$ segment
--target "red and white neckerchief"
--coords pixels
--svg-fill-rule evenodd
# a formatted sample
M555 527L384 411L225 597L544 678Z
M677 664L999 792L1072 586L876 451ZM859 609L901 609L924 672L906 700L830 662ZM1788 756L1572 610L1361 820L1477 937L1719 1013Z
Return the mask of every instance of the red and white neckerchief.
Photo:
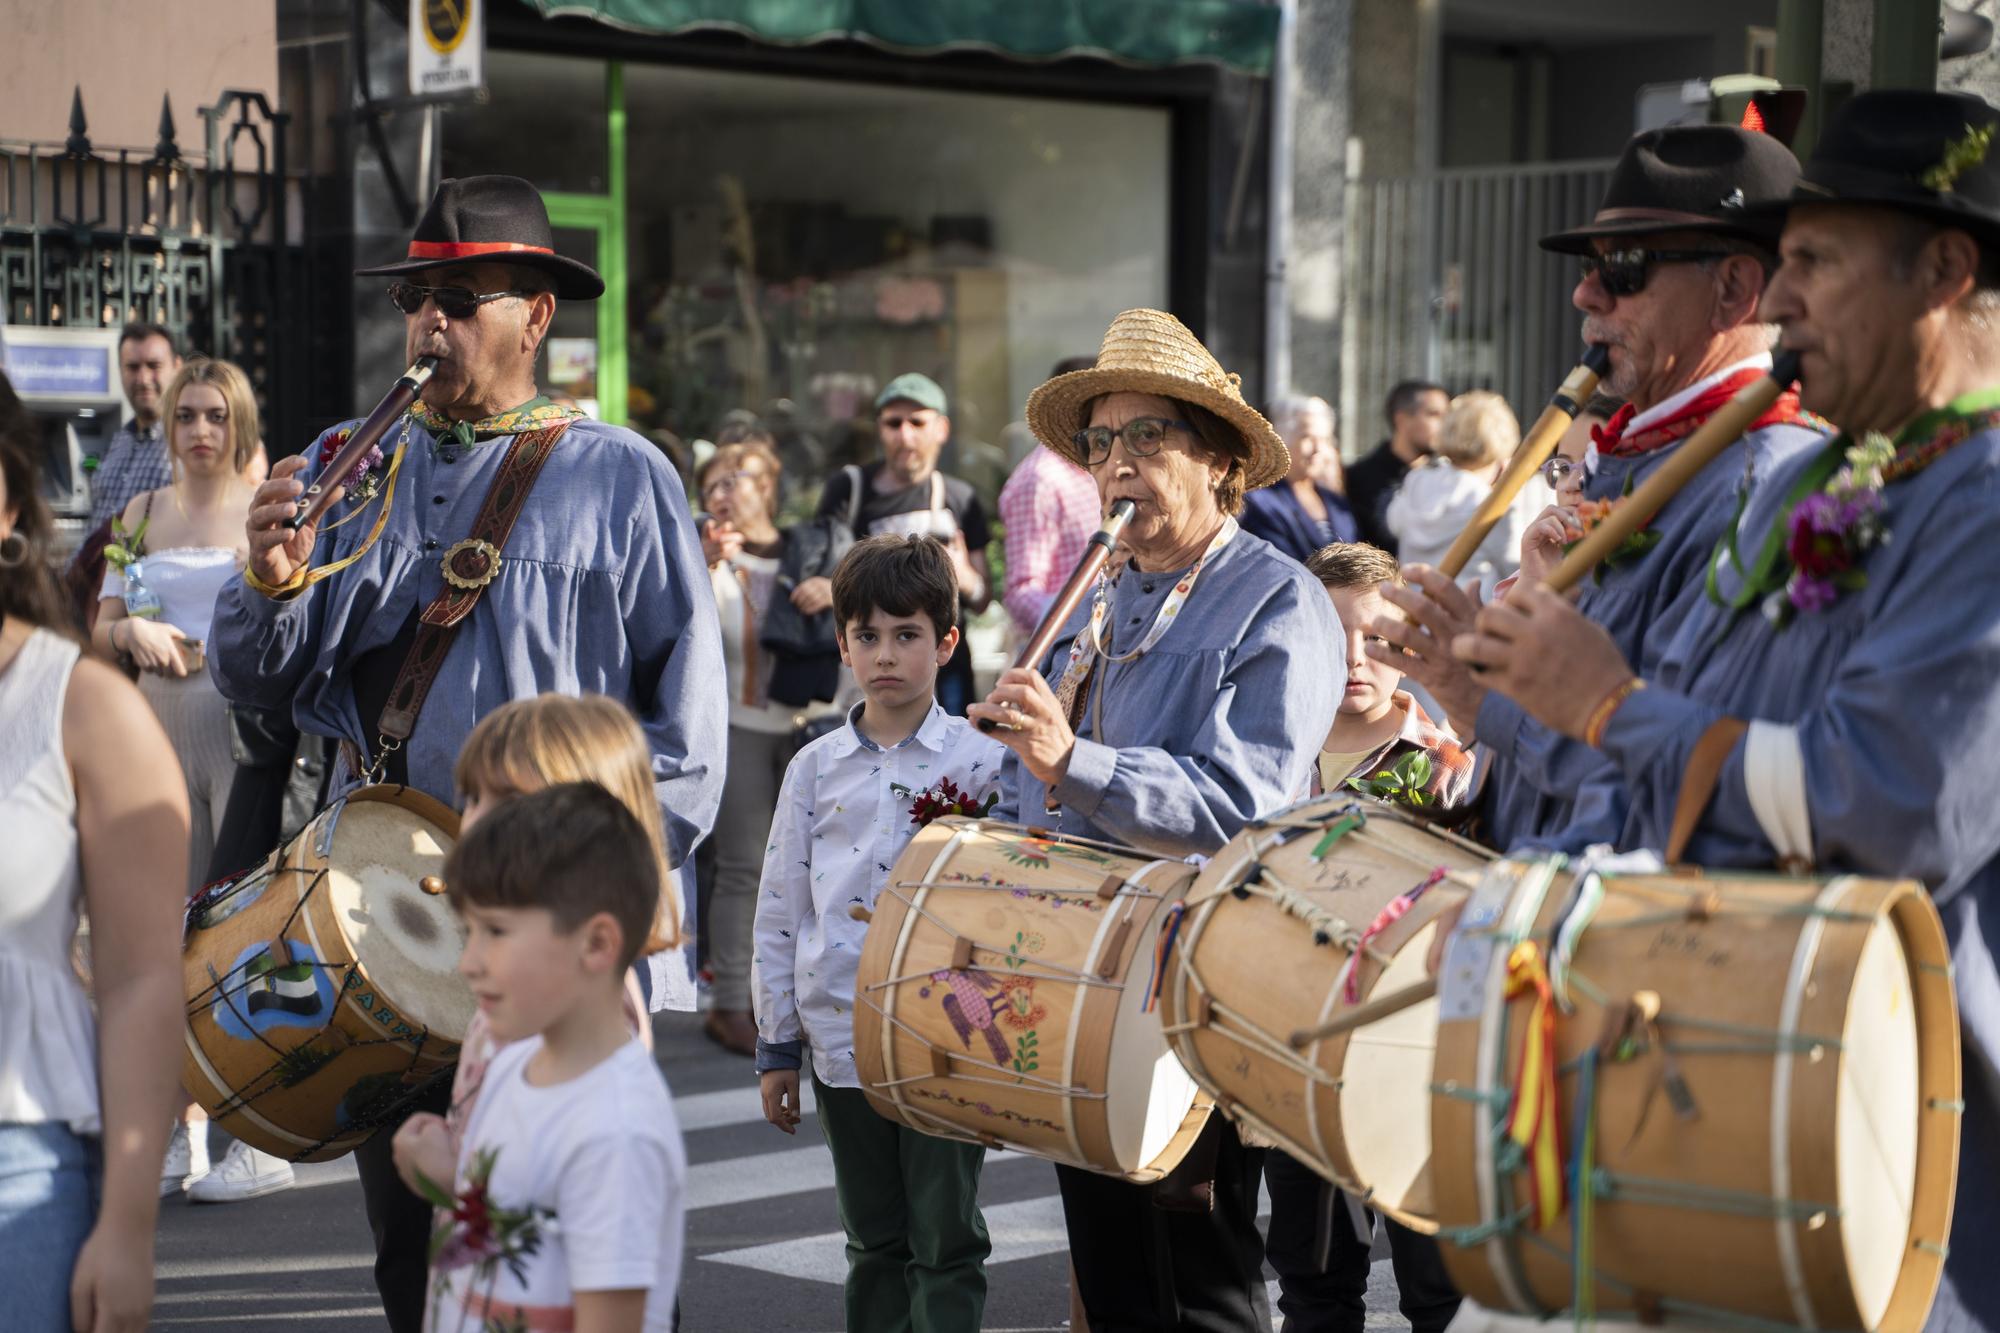
M1586 458L1586 471L1594 474L1599 456L1631 457L1650 453L1685 439L1739 392L1768 373L1773 359L1767 354L1760 354L1731 366L1679 392L1641 414L1628 402L1603 426L1591 428L1592 444ZM1799 414L1797 393L1788 388L1746 431L1791 421Z

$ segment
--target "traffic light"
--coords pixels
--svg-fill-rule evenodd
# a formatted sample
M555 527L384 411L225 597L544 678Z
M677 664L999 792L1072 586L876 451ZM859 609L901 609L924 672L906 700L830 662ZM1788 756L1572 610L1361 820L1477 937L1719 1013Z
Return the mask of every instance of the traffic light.
M1708 123L1726 124L1766 133L1789 146L1795 138L1806 109L1807 93L1804 88L1784 86L1771 79L1754 75L1729 75L1710 80L1708 87Z

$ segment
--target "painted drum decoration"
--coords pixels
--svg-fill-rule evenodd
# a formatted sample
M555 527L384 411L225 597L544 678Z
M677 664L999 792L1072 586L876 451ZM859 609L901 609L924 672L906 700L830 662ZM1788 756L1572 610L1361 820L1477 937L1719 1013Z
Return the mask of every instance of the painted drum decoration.
M1158 1179L1186 1155L1209 1109L1170 1053L1154 1019L1141 1011L1158 921L1185 891L1195 871L1181 861L1154 859L1132 849L984 820L943 816L917 832L877 897L858 969L854 1017L856 1070L872 1105L884 1116L929 1134L1000 1146L1139 1182Z
M1349 794L1322 797L1247 826L1207 863L1187 896L1183 917L1171 923L1158 1015L1176 1055L1220 1109L1363 1201L1419 1232L1433 1231L1427 1093L1438 1006L1430 1000L1343 1033L1293 1045L1291 1036L1426 977L1426 954L1442 913L1464 899L1492 854L1384 803Z
M447 806L411 788L361 787L327 809L257 871L206 890L189 905L184 945L186 1088L233 1137L294 1162L329 1160L351 1151L432 1077L448 1077L475 1004L456 967L463 936L445 898L422 888L425 877L439 877L459 820Z
M1757 1327L1920 1329L1936 1292L1952 1207L1960 1118L1958 1025L1946 939L1936 910L1918 883L1858 878L1806 879L1733 872L1626 874L1544 858L1495 862L1468 906L1441 969L1431 1137L1443 1255L1458 1289L1490 1309Z

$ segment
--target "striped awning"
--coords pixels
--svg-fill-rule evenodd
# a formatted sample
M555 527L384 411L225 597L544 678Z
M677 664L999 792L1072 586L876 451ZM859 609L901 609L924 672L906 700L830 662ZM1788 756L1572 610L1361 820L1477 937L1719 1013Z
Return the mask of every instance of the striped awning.
M1261 76L1269 72L1280 15L1275 4L1244 0L526 0L545 17L580 16L632 31L666 35L721 29L789 47L833 40L860 40L896 52L923 55L960 50L980 50L1025 60L1095 57L1137 67L1163 67L1193 62L1214 64Z

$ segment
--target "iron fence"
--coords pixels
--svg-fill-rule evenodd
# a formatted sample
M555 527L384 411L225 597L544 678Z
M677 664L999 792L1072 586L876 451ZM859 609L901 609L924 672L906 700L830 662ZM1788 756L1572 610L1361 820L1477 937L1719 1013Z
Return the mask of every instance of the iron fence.
M0 319L16 325L104 328L139 319L168 327L187 351L226 357L243 365L257 393L267 440L290 441L302 433L307 334L313 320L299 220L302 182L287 174L285 112L275 111L261 93L230 91L200 111L204 143L198 156L181 150L170 105L163 101L157 142L150 150L93 146L80 92L73 95L69 137L61 144L0 140Z
M1532 418L1580 355L1580 317L1568 303L1576 275L1572 260L1540 250L1538 238L1591 217L1609 179L1610 160L1437 171L1403 178L1347 181L1340 404L1343 438L1351 451L1362 452L1380 436L1382 408L1389 390L1399 380L1425 377L1455 392L1478 387L1500 392L1524 421Z

